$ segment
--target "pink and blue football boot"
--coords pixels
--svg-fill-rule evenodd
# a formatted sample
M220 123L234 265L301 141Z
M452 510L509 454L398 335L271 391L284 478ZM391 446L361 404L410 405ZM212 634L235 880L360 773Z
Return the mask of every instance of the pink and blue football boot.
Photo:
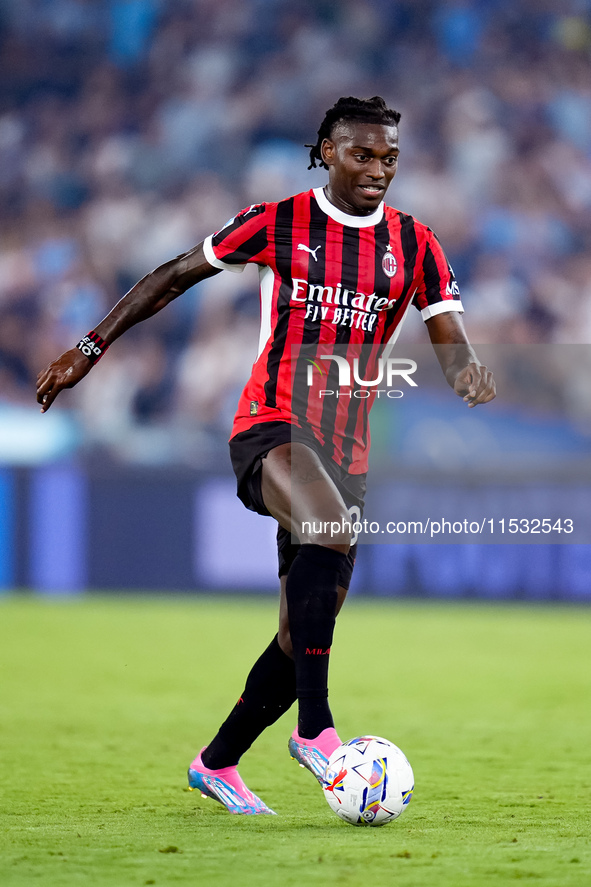
M264 802L248 789L234 766L216 770L209 769L202 762L201 755L205 749L203 749L190 765L188 772L189 790L199 789L203 797L209 797L219 802L227 808L230 813L251 815L260 814L266 814L277 815Z
M307 739L300 737L296 727L289 740L288 746L291 757L297 761L301 767L306 767L315 777L321 786L325 785L324 773L330 756L342 743L335 729L330 727L322 731L315 739Z

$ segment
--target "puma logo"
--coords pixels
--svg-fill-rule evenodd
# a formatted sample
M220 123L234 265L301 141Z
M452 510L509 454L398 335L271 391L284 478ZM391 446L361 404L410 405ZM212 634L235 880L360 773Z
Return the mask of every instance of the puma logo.
M305 251L309 253L313 256L314 260L317 261L316 252L322 247L319 245L313 250L305 245L300 243L297 248L298 251Z

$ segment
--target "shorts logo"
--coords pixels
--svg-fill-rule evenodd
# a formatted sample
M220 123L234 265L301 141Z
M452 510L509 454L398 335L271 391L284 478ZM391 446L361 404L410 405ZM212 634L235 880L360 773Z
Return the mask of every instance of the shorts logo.
M397 263L395 258L392 252L392 247L388 244L386 252L382 259L382 266L383 270L387 277L392 278L396 274L397 268Z
M258 401L251 401L250 404L250 416L257 416L258 413L259 403Z

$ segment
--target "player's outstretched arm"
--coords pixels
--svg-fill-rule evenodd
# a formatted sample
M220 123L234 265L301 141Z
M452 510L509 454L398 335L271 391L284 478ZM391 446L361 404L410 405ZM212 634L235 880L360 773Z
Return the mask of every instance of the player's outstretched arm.
M455 311L438 314L426 321L430 338L447 381L454 390L472 408L478 404L490 402L496 395L496 388L492 372L481 364L468 340L460 314Z
M131 327L155 314L190 287L202 280L220 272L205 260L202 242L191 250L160 266L140 280L114 307L94 330L107 346L118 338ZM47 411L61 390L74 387L90 370L94 362L75 346L63 354L42 371L37 377L37 400L41 405L41 412Z

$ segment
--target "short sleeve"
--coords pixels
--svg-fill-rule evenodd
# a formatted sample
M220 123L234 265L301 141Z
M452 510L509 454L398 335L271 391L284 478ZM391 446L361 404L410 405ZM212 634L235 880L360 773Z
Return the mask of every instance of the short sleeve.
M463 306L461 301L459 287L452 269L435 234L429 228L428 230L422 267L417 282L417 287L413 300L414 304L421 312L424 321L436 315L450 311L464 312Z
M268 245L267 227L269 222L267 204L257 204L243 210L226 223L224 227L204 240L203 246L205 258L214 267L235 272L242 272L246 264L250 262L265 264Z

